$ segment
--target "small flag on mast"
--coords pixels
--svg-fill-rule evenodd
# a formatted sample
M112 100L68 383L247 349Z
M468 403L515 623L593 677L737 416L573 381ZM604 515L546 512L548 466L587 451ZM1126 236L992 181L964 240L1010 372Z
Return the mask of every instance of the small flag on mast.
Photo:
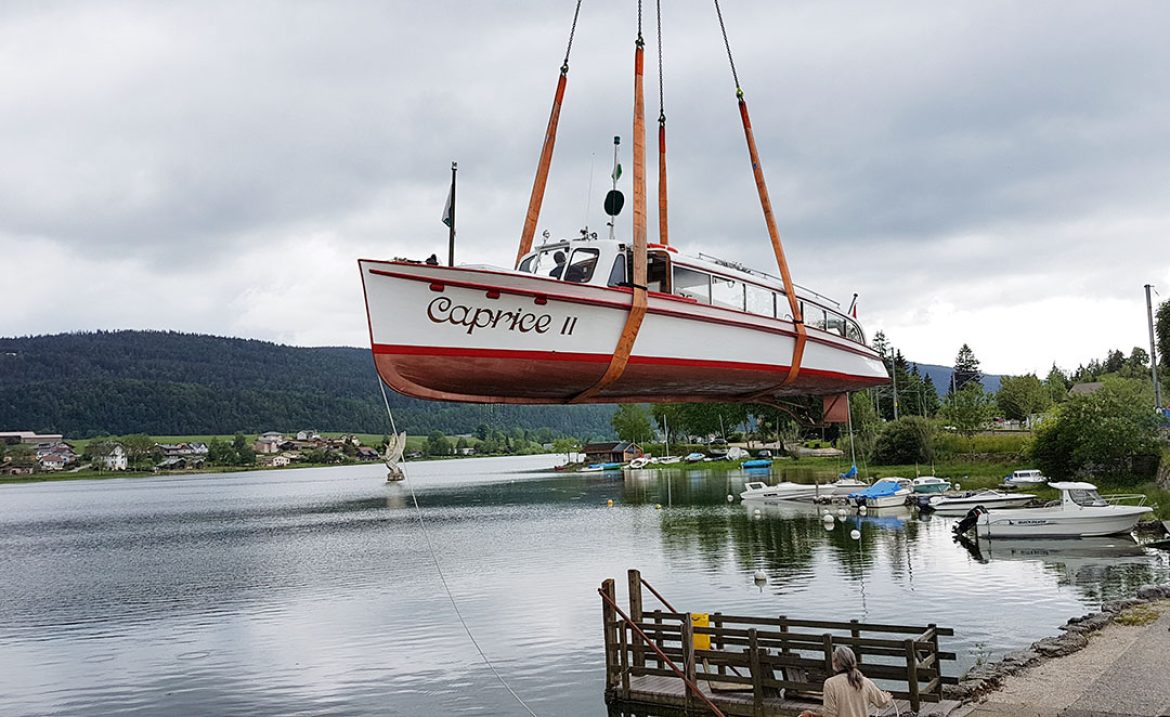
M454 188L453 186L447 197L442 219L442 223L449 227L451 227L453 223L453 192Z
M620 163L617 163L613 172L611 176L614 182L618 181L622 175L622 167Z

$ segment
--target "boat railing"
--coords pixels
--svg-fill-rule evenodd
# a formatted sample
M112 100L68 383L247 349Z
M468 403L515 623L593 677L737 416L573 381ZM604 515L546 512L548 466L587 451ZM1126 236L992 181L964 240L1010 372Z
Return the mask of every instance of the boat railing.
M1138 507L1144 506L1147 500L1147 496L1143 494L1138 494L1110 494L1100 496L1110 505L1120 505Z

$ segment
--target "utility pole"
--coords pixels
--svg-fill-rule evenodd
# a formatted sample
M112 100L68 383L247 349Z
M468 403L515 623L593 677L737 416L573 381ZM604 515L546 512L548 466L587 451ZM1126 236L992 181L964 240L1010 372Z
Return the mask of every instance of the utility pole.
M891 355L891 370L893 394L893 410L894 420L897 421L899 417L898 414L898 400L896 368L897 368L896 359L896 352L892 346L890 347Z
M1155 333L1152 306L1151 293L1152 285L1148 284L1144 286L1146 295L1150 345L1150 351L1151 371L1154 388L1156 408L1160 410L1163 408L1159 381L1157 373L1157 359Z

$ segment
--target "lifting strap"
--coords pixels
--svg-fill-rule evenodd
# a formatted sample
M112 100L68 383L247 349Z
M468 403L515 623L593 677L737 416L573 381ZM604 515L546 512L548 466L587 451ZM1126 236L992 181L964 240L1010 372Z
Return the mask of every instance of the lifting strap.
M792 384L799 375L807 337L807 333L799 303L781 242L756 145L744 95L739 83L727 35L718 0L714 0L736 88L736 95L755 180L764 216L796 331L796 335L790 367L787 376L778 389Z
M531 250L534 236L541 209L554 147L560 112L566 88L570 53L581 4L581 0L577 1L564 60L562 64L545 137L519 245L516 263L518 267L521 258Z
M632 292L630 310L607 369L599 381L573 398L571 402L582 402L591 399L620 378L626 368L647 309L647 220L645 164L645 134L643 84L643 70L644 44L641 32L641 2L639 2L639 31L636 43L635 60L633 141L633 238L632 254L633 275L630 281Z

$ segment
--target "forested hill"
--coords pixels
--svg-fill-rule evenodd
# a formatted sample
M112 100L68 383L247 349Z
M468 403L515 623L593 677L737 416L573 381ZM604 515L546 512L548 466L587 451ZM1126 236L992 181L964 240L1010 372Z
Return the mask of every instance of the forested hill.
M105 434L197 435L311 428L324 431L387 432L387 421L369 349L341 347L301 348L260 341L158 331L115 331L0 339L0 430L39 430L81 437ZM610 436L613 406L489 406L421 401L390 393L397 428L419 435L436 429L450 434L474 432L481 423L500 430L545 428L584 438Z

